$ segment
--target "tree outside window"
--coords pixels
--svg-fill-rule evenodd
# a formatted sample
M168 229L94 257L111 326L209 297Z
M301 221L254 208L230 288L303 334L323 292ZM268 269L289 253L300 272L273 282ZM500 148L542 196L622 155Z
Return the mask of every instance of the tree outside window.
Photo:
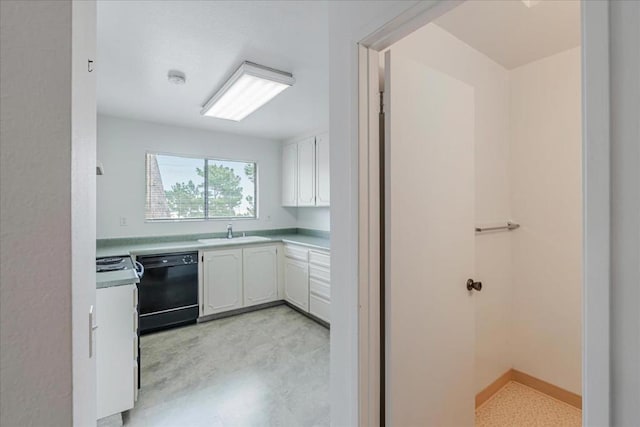
M257 170L256 163L224 160L195 158L148 153L146 161L147 195L145 216L147 220L163 220L233 218L237 217L248 218L256 218L256 182Z

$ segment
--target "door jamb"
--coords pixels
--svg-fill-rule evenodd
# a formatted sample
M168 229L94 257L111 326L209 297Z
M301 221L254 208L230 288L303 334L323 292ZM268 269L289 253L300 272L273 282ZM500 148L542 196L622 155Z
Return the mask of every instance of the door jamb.
M608 2L581 2L581 15L583 180L583 336L582 369L583 425L608 425L610 421L610 358L609 353L610 331L610 204L609 73ZM376 125L379 103L377 95L378 81L377 57L379 52L462 3L460 0L450 1L431 0L417 4L366 37L359 43L358 52L359 211L358 215L359 231L359 323L358 328L359 346L358 363L359 367L358 408L360 425L381 425L380 415L380 295L379 291L380 281L378 265L380 261L379 202L379 132Z

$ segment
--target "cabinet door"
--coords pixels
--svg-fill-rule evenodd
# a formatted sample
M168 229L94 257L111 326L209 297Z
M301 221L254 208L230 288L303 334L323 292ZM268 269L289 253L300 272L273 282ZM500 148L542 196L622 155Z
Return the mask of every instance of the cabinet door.
M242 249L233 249L231 250L217 250L204 252L203 279L203 314L208 315L227 311L243 307L242 289L243 261Z
M308 311L309 303L309 285L308 262L285 258L284 269L284 284L285 300L293 304L306 311Z
M311 137L298 143L298 179L297 206L315 206L315 138Z
M298 169L298 148L297 144L289 144L284 146L283 145L282 156L282 206L297 206L297 191Z
M329 134L324 134L316 137L316 200L316 206L330 206L330 178L329 155Z
M278 280L277 271L277 246L259 246L261 247L247 248L243 249L244 290L244 305L249 306L273 301L277 299Z
M125 285L98 289L96 293L96 323L99 327L96 331L97 416L98 419L133 408L135 397L134 393L136 380L134 373L136 352L135 341L135 322L134 317L135 309L132 303L136 285Z

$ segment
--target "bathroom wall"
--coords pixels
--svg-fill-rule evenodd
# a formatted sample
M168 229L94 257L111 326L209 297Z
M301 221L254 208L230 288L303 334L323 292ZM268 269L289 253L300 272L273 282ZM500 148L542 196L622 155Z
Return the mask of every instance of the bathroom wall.
M511 218L510 204L509 141L509 74L506 69L434 24L429 24L392 46L392 51L411 55L414 59L475 87L475 154L476 182L475 214L477 224L489 224L502 223ZM482 281L484 285L482 292L476 296L476 392L481 390L511 368L511 309L512 293L511 246L510 233L492 233L475 236L476 253L475 278Z
M297 227L296 208L281 207L281 142L230 134L99 115L97 132L98 159L104 166L104 175L97 177L97 238L130 237L215 232L225 231L228 220L191 221L183 222L146 222L144 218L145 200L145 152L150 151L229 159L254 160L258 162L258 219L233 219L234 231ZM127 226L121 226L119 220L126 217Z
M521 228L512 234L513 270L512 356L514 368L576 393L581 394L581 364L582 308L581 271L582 241L581 96L580 48L575 48L515 69L510 72L511 203L513 218L521 224Z

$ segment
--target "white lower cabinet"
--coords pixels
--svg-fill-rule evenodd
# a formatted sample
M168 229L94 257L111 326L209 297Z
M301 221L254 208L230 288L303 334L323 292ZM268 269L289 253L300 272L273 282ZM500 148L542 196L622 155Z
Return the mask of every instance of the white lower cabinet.
M102 418L128 410L133 408L137 390L137 337L136 288L135 284L125 285L97 289L96 296L96 345L97 419Z
M278 300L278 245L262 245L242 248L230 249L215 249L202 251L202 293L201 316L205 316L229 311Z
M310 294L310 307L309 312L313 315L329 323L330 323L330 304L329 300L324 299L313 294Z
M309 263L310 277L309 282L310 294L309 298L310 302L309 312L315 316L327 322L330 322L330 303L331 299L330 294L330 256L328 252L311 250L309 254Z
M277 250L277 246L261 246L259 247L247 248L243 249L243 267L244 275L243 279L244 287L244 306L250 306L269 302L277 300L278 296L278 271L277 267L278 261Z
M287 243L284 246L283 256L279 258L278 253L279 245L258 245L232 249L213 249L202 251L201 288L201 317L275 301L282 299L324 321L330 323L330 252Z
M236 309L243 307L243 249L232 249L230 250L217 250L205 251L203 254L203 294L202 315L207 315L219 313Z
M309 309L309 277L308 262L286 257L284 263L284 294L285 300L293 304L306 311Z
M290 244L285 244L284 285L285 300L308 312L318 318L330 323L330 256L329 252L304 247Z

